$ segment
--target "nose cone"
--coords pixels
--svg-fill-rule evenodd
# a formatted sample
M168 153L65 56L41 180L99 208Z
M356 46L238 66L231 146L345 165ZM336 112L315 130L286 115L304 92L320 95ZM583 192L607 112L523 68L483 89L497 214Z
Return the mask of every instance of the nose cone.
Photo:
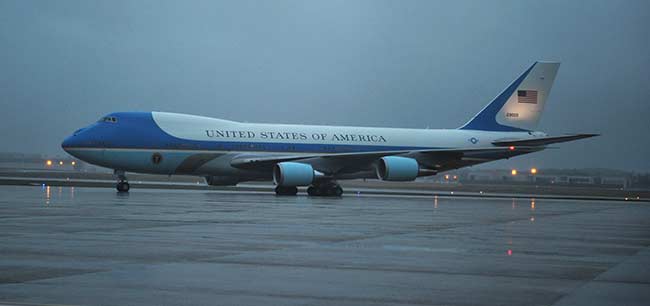
M76 131L70 136L64 139L64 140L61 144L62 149L67 152L71 154L70 149L76 147L81 147L82 137L79 135L83 132L87 130L87 128L81 128Z
M72 156L73 156L82 160L84 160L84 157L82 153L83 152L78 149L81 147L83 141L81 136L75 134L68 137L64 139L64 140L61 144L62 149L66 152Z
M75 136L73 135L64 139L64 140L61 144L62 149L67 152L70 153L69 150L70 148L74 147L75 143Z

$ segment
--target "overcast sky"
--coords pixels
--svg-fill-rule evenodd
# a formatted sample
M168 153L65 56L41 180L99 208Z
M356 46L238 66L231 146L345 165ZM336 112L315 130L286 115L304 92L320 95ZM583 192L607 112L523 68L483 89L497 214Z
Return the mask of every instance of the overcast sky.
M0 99L2 115L0 122L0 151L33 152L65 155L59 145L65 136L113 111L163 111L187 113L250 122L376 126L422 128L456 128L467 121L535 60L556 60L562 63L539 128L551 134L576 132L603 133L599 138L558 145L561 149L545 151L492 165L498 167L597 167L650 171L650 1L333 1L14 1L0 0Z

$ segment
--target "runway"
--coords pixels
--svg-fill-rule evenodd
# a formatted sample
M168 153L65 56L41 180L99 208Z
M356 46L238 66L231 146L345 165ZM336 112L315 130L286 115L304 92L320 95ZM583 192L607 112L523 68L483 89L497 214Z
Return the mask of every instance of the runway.
M269 192L143 189L135 189L128 195L103 188L0 186L0 304L119 305L649 305L650 298L650 204L643 202L492 198L414 196L348 195L341 198L278 197Z

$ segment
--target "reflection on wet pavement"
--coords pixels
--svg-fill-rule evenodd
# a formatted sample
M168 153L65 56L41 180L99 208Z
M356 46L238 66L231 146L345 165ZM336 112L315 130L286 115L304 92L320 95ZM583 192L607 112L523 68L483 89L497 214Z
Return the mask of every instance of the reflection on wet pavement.
M226 192L136 189L129 193L116 193L109 189L40 186L34 187L0 186L0 302L101 305L156 305L167 304L204 305L224 304L405 305L592 305L624 298L627 305L646 305L650 296L650 251L650 205L637 203L530 199L493 199L368 196L354 194L338 199L299 197L278 197L270 194Z

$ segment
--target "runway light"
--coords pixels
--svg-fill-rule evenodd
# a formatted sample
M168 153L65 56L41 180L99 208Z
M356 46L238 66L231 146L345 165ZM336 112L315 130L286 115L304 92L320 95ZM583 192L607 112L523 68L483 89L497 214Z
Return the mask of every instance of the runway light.
M63 165L65 163L63 161L59 161L59 165Z
M459 179L458 178L457 175L454 175L453 178L455 180Z
M514 151L515 150L515 146L509 146L509 148L507 148L511 151Z
M516 176L518 172L517 171L516 169L512 169L511 171L511 175L514 176Z
M507 251L507 255L510 256L512 256L512 252L513 253L511 249L508 249Z
M449 175L445 175L445 180L449 180Z
M73 160L71 163L72 166L75 166L76 164L75 160L74 162Z
M51 160L47 160L46 163L47 166L52 166L52 161Z
M535 174L537 174L537 169L535 168L531 168L530 173L534 175Z

